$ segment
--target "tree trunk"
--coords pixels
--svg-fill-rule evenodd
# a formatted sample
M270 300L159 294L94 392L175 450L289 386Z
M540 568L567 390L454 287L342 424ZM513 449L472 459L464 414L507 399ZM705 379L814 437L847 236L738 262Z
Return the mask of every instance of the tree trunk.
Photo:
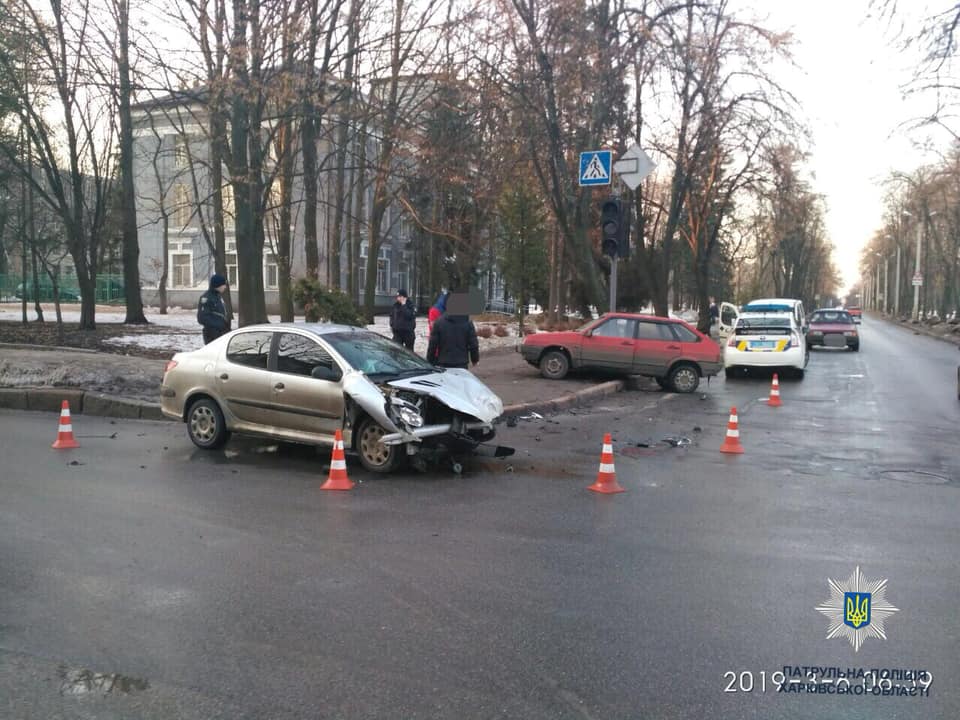
M292 120L285 120L280 141L281 146L280 199L280 217L277 237L278 245L277 249L278 283L281 322L293 322L294 316L291 276L291 230L294 174L293 125Z
M37 315L37 321L41 323L45 322L40 298L41 294L37 257L38 253L36 247L31 245L31 268L33 288L34 308Z
M315 121L316 108L309 94L311 89L307 88L308 99L304 104L304 117L301 128L304 195L304 235L306 266L306 276L312 279L317 279L319 275L319 252L317 230L318 187L317 134Z
M167 287L169 268L169 219L165 212L161 216L161 239L163 258L162 270L159 282L159 302L160 306L159 311L161 315L166 315L168 310L167 303Z
M126 311L125 324L146 324L140 288L139 250L134 177L134 149L133 126L130 103L132 94L129 52L129 0L116 0L118 33L117 65L119 97L118 110L120 130L119 135L119 153L121 192L122 254Z

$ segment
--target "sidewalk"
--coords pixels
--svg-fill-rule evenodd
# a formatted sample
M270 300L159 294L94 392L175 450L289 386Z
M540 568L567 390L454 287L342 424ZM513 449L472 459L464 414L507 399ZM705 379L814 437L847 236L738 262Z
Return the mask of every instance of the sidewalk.
M72 412L131 418L162 419L159 409L159 388L166 361L140 357L73 349L0 345L0 406L14 409L59 411L61 400L70 400ZM480 364L471 371L502 398L507 416L534 411L556 411L624 390L625 380L588 377L557 381L545 380L512 347L488 351L481 355Z

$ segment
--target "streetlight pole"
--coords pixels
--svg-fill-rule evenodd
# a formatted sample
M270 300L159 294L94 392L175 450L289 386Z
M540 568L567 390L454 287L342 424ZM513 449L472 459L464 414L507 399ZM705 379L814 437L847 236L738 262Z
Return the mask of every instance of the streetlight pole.
M901 250L899 242L897 246L896 261L895 286L894 313L895 318L899 318L900 307L900 293L901 271Z
M913 299L912 318L915 323L919 320L919 296L920 286L917 281L921 270L922 232L922 222L918 222L916 243L915 270L913 281Z
M881 296L880 292L881 288L880 279L880 267L878 263L874 265L875 269L875 289L874 287L875 295L875 310L882 310L881 301Z
M884 278L883 301L883 310L884 314L888 314L890 306L888 290L889 290L889 258L885 255L883 260L884 264Z

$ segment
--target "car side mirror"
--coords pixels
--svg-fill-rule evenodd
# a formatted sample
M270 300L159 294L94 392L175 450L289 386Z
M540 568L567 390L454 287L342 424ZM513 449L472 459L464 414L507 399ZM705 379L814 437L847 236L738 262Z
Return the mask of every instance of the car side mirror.
M593 331L591 330L587 330L584 332L584 336L587 337L592 337L593 333Z
M311 372L311 378L333 382L338 382L342 377L342 373L338 368L322 365L317 365Z

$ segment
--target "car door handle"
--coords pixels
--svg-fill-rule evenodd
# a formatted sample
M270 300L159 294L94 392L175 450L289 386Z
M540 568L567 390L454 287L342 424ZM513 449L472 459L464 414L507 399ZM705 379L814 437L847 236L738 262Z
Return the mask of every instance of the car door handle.
M224 380L228 380L229 376L227 373L222 373L219 375L219 379Z
M682 348L678 345L669 345L668 344L667 349L674 350L679 350Z
M633 344L633 342L629 341L623 341L622 340L621 345L626 346L632 346Z
M274 389L279 390L283 390L285 387L284 383L280 382L278 382L274 385Z

